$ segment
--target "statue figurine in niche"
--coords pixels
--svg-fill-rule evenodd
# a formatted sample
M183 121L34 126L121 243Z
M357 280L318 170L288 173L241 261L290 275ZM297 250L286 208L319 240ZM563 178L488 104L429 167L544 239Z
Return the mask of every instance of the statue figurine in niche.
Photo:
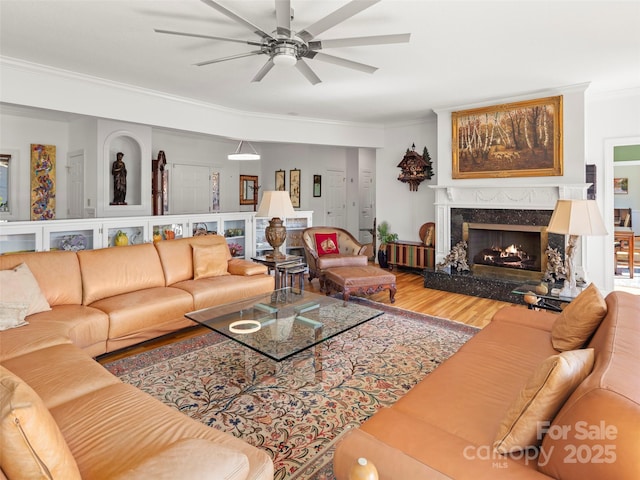
M124 153L118 152L115 160L112 166L111 172L113 176L114 186L114 198L111 205L127 205L126 201L125 201L127 184L126 180L127 174L126 166L123 160Z

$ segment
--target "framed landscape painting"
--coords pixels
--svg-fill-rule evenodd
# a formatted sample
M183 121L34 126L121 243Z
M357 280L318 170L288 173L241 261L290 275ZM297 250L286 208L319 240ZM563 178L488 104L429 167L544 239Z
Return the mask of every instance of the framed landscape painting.
M499 105L456 112L452 112L452 175L453 179L540 176L559 176L563 174L562 95L540 99Z

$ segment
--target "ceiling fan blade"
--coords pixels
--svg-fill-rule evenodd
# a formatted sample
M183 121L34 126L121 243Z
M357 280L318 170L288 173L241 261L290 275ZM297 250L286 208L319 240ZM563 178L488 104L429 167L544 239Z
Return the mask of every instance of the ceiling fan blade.
M258 35L264 39L273 39L272 35L269 34L248 20L244 18L213 0L201 0L202 2L218 11L226 16L250 29L254 33Z
M261 81L272 68L273 68L274 64L271 58L270 58L258 72L251 81L253 82L257 82Z
M276 13L277 35L283 35L290 38L291 36L291 5L290 0L275 0Z
M335 39L321 40L309 42L309 48L312 50L318 50L326 48L361 46L379 45L401 43L408 43L411 35L409 32L405 34L397 34L359 37Z
M197 63L194 65L199 66L203 66L215 63L223 62L224 61L256 55L264 53L260 50L254 51L220 58Z
M262 46L262 43L236 39L208 35L174 31L158 29L153 29L157 33L190 37L208 39L226 41L232 42L252 45L257 46Z
M299 32L297 36L308 42L316 36L321 33L364 10L379 2L381 0L352 0L352 1Z
M371 74L375 72L378 68L365 64L323 53L314 51L309 51L304 57L317 60L357 70L362 72Z
M319 77L318 77L304 60L300 59L296 62L296 67L311 84L315 85L322 82Z

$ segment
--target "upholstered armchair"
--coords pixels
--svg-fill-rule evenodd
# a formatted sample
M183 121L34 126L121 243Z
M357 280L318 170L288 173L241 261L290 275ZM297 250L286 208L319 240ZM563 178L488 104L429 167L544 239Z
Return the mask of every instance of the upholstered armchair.
M341 228L325 226L308 227L303 231L302 236L309 272L309 282L317 277L320 282L321 289L324 290L324 279L323 272L332 267L368 265L368 258L365 252L367 246L359 243L351 233Z

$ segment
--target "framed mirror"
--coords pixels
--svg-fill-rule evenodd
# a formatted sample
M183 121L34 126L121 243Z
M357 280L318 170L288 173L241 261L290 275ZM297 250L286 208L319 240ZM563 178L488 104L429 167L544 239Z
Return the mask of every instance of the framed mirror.
M255 205L257 202L258 176L240 175L240 181L239 185L240 193L240 205Z

